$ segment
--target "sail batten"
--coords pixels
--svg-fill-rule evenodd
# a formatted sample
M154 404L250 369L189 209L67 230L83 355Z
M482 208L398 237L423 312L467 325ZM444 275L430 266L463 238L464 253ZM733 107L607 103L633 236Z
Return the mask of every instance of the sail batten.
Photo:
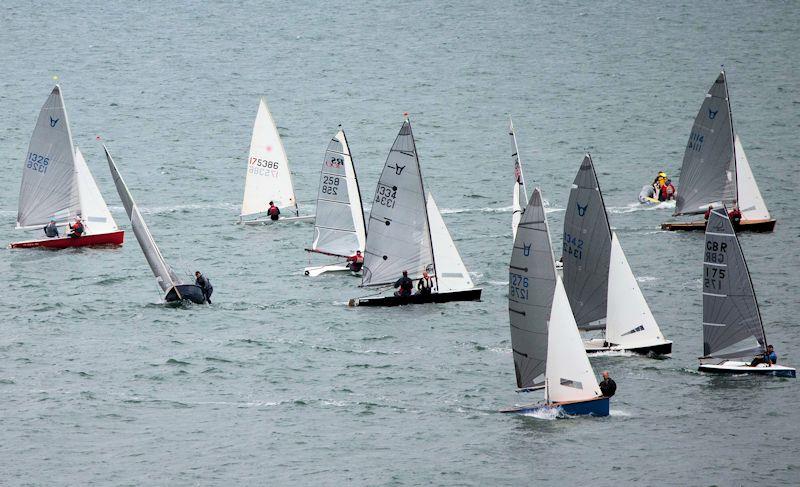
M259 106L253 129L247 165L247 172L241 213L241 217L245 218L262 214L269 209L269 202L273 201L282 211L291 210L299 217L288 159L275 123L266 103L266 99L262 97L259 102Z
M363 252L366 242L366 230L360 193L356 172L344 132L341 128L330 141L325 154L320 175L314 233L314 239L311 246L311 251L346 257L352 256L359 250Z
M362 286L372 286L394 283L403 271L407 271L411 279L420 278L424 270L435 274L435 264L426 204L426 197L422 181L418 157L410 123L406 118L391 148L377 185L368 222Z
M704 355L723 357L737 356L731 350L743 342L755 338L761 350L765 350L766 340L763 324L747 266L742 250L725 207L712 211L708 221L705 242L703 273L703 324L716 326L703 326ZM726 268L718 267L720 263L726 263Z

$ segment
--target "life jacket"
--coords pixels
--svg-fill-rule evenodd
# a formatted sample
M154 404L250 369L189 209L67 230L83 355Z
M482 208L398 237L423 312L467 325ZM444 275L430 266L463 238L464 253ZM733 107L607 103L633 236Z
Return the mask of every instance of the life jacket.
M665 184L661 187L659 199L661 201L665 201L670 200L673 196L675 192L675 187L671 184Z
M82 223L83 222L78 221L76 224L71 226L73 233L79 236L81 236L84 232L84 227Z

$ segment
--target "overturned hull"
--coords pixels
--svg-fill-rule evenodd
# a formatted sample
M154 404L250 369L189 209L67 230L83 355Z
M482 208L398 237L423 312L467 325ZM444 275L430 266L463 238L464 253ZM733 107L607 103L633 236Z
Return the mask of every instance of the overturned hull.
M38 248L61 249L73 247L96 246L118 246L123 244L124 238L124 231L119 230L114 232L86 235L75 239L68 236L16 242L10 244L10 248Z
M199 286L192 284L182 284L173 287L168 291L164 298L167 303L178 303L182 301L190 301L196 304L203 304L205 300L202 290Z
M440 293L433 293L425 295L417 294L409 296L390 296L376 297L356 298L350 299L348 306L395 306L416 304L437 303L441 303L455 301L472 301L479 300L482 292L482 288L475 288L466 290Z
M759 232L773 232L776 223L776 219L751 220L746 220L742 219L738 224L734 224L734 229L738 232L746 231ZM700 221L678 222L666 222L661 224L661 229L671 231L704 231L707 223L704 219Z

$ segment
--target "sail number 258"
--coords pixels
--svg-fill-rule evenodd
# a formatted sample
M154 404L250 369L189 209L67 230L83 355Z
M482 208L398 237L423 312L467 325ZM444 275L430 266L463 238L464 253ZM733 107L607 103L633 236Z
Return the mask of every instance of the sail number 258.
M509 296L514 298L528 300L528 289L529 281L528 277L511 272L509 274Z

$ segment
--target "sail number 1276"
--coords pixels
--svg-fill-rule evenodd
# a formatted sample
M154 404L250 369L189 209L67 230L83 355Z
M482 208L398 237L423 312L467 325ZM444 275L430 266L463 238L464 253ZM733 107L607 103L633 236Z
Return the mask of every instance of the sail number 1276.
M528 277L511 272L509 274L509 296L514 298L528 300L528 289L529 281Z

